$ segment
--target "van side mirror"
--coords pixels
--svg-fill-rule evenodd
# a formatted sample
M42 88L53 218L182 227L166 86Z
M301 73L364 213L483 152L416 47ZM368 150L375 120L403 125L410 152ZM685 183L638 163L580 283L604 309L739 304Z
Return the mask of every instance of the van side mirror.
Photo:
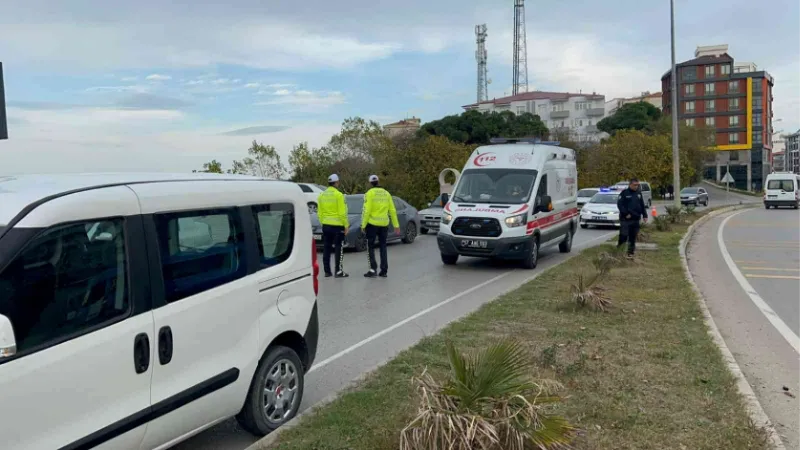
M553 210L552 201L550 196L545 195L540 197L540 199L535 209L534 213L543 212L548 212Z
M0 315L0 359L7 358L16 355L16 343L13 328L11 322L7 317Z

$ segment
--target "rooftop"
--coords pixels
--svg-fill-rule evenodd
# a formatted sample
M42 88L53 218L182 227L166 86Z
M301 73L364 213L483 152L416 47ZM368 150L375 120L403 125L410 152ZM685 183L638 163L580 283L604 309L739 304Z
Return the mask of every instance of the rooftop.
M604 96L594 93L588 94L580 93L558 92L536 91L532 91L515 95L498 98L478 103L463 106L463 108L470 108L485 104L492 104L496 105L501 104L508 104L515 101L550 100L567 100L574 97L585 97L591 99L604 99Z

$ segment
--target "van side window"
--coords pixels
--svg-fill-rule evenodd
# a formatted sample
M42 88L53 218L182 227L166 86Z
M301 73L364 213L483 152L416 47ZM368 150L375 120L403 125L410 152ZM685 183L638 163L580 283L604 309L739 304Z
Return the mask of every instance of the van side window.
M535 204L540 206L542 196L548 195L547 185L548 181L547 174L543 174L541 178L540 183L537 190Z
M644 192L648 192L652 189L650 189L650 185L646 183L642 183L641 185L643 193Z
M46 345L67 337L73 336L129 315L129 302L124 225L123 219L108 219L99 221L73 223L50 228L32 240L17 258L9 264L0 276L0 313L10 320L14 331L18 351L22 352Z
M231 208L155 215L165 291L166 302L174 302L232 281L246 275L246 268L243 262L242 250L244 245L244 237L236 208Z
M281 263L287 260L292 252L295 230L295 220L293 204L288 203L253 206L253 211L259 250L261 268L267 268Z
M307 185L303 184L299 184L299 185L301 189L304 193L313 193L313 190Z

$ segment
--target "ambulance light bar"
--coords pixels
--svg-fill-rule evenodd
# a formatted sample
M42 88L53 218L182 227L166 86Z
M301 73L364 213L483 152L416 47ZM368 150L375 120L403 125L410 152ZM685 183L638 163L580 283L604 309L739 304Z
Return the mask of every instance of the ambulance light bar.
M533 144L548 145L559 146L561 141L543 141L538 138L499 138L490 138L490 144L501 144L524 143Z

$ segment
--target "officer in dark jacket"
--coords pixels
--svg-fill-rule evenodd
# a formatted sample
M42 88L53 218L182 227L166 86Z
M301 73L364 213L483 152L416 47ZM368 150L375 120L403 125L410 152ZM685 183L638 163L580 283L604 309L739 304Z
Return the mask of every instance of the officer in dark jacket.
M619 210L620 218L620 231L618 243L618 247L624 245L627 239L628 245L628 250L627 254L629 258L633 257L635 250L635 244L640 228L640 220L646 223L648 219L646 207L640 191L640 184L638 179L632 178L629 183L629 187L620 193L617 205Z

